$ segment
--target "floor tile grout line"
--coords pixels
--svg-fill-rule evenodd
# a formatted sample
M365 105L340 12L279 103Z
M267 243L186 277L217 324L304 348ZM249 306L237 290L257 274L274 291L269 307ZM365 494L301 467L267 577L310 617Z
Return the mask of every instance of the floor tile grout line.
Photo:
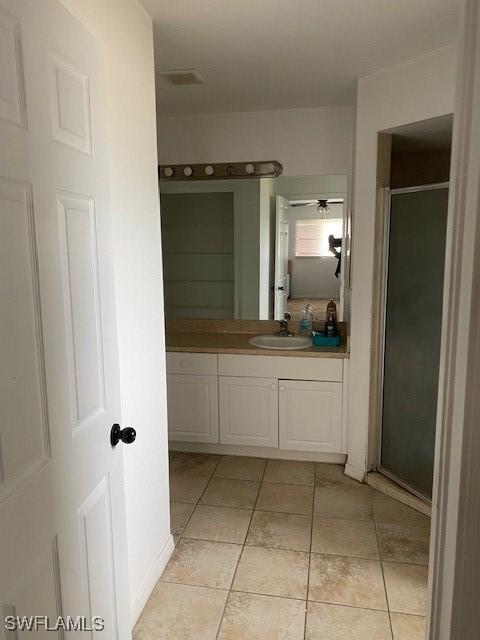
M229 591L224 606L215 638L215 640L218 640L221 627L224 619L225 613L235 579L238 569L246 544L247 539L256 505L257 505L258 499L268 464L268 459L267 459L260 482L257 494L250 518L248 526L246 530L242 548L239 555L231 582Z
M202 492L197 501L197 502L193 503L194 507L182 530L180 534L177 543L183 538L183 534L195 512L197 507L207 488L209 484L210 480L219 464L223 456L219 456L217 463L212 471L212 475L211 475ZM185 503L188 504L193 504L191 503ZM190 477L192 476L187 476Z
M372 505L372 517L371 522L373 522L378 553L378 559L364 559L368 561L379 562L382 575L382 580L384 588L385 598L386 603L387 607L387 613L389 621L390 631L392 639L393 640L393 632L389 608L389 605L386 587L383 569L383 565L381 561L381 555L380 551L378 534L375 521L373 515L373 502ZM317 488L317 467L315 467L315 488ZM313 508L312 521L312 544L313 542L313 526L314 510ZM350 558L350 556L333 556L336 557L343 557ZM332 554L313 554L316 555L334 555ZM312 555L312 551L310 551L310 559ZM310 570L309 572L309 583L310 581ZM361 558L353 558L356 559L363 559ZM308 592L307 597L310 596ZM329 518L334 520L334 518Z
M385 560L382 555L380 548L380 538L378 530L378 525L391 524L401 524L399 523L389 523L377 522L375 515L375 510L373 510L373 519L379 550L380 559L382 570L382 574L384 582L390 622L391 626L392 638L394 638L392 622L391 621L391 615L390 604L386 587L385 575L384 570L384 565L389 563L392 564L397 564L421 567L426 567L428 573L430 561L427 556L427 564L421 564L408 562L402 561L404 562L389 560ZM393 613L402 613L405 615L415 615L424 618L425 616L403 612L399 612L393 611ZM425 529L430 527L421 527ZM415 525L406 525L409 526L417 526Z
M283 551L290 552L295 554L299 554L308 555L309 551L295 549L280 547L263 546L256 544L244 544L243 546L247 547L250 549L268 550L275 551Z
M308 554L311 552L307 549L301 549L289 547L280 546L262 545L258 542L254 544L250 543L245 543L244 547L245 546L251 548L265 549L269 549L279 551L291 551L297 553L301 553ZM285 515L284 513L279 515Z
M293 600L299 602L307 602L307 600L302 598L296 598L296 597L273 594L258 592L250 591L235 589L231 589L231 593L239 593L249 595L257 595L267 597L284 599L285 600Z
M299 602L322 604L350 609L366 611L375 611L389 614L387 609L381 609L363 606L359 606L343 603L324 600L317 600L300 598L292 596L287 596L276 594L254 591L250 591L205 585L188 583L171 580L160 580L164 584L172 584L189 587L214 590L227 592L228 594L233 593L238 593L248 595L257 595L269 598L278 598L286 600L293 600ZM426 618L422 615L397 611L390 612L422 620Z
M348 560L362 560L366 562L373 562L381 564L398 564L419 567L425 567L428 565L415 563L383 560L379 557L374 558L362 556L339 554L292 548L293 547L281 547L266 545L248 543L234 542L227 540L219 540L208 538L188 536L182 533L181 538L184 540L206 542L261 549L269 549L275 551L289 551L297 553L309 554L315 556L325 556L335 558L342 558ZM419 614L410 614L413 615L419 615L419 617L424 617Z
M177 504L188 504L196 507L197 506L202 506L219 508L226 509L234 509L244 511L252 511L252 507L235 507L216 504L200 504L200 502L181 502L177 500L173 500L170 502Z
M225 545L238 546L243 547L243 544L239 542L234 542L222 540L214 540L206 538L199 538L188 536L182 536L182 540L186 540L202 542L209 542L217 544Z
M262 477L253 508L247 529L245 536L242 550L241 555L243 555L244 547L250 545L246 545L246 541L250 530L253 517L258 501L261 490L268 465L269 459L267 459L263 472ZM232 584L233 586L233 579ZM240 563L240 558L239 561Z
M315 489L315 485L311 484L304 484L288 482L284 481L280 482L276 481L275 482L271 481L266 481L262 480L261 483L267 485L278 485L309 488L310 489Z
M410 528L415 529L430 530L431 526L415 525L406 523L386 522L376 522L376 526L401 527Z
M390 628L390 633L393 640L394 640L394 636L391 615L389 598L387 589L386 584L383 561L382 556L380 545L380 540L378 532L377 525L375 518L373 506L373 499L372 501L372 516L375 532L376 537L379 556L380 560L380 564L385 595L387 607L389 624Z
M335 558L342 558L348 560L362 560L366 562L373 562L381 564L397 564L420 567L424 567L427 565L413 563L393 561L385 561L378 557L374 558L362 556L330 553L287 547L280 547L268 545L262 545L258 543L253 544L249 543L233 542L229 540L222 540L200 537L195 537L182 533L181 538L184 540L206 542L261 549L269 549L275 551L290 551L296 553L309 554L315 556L325 556ZM419 617L424 617L419 614L410 614L413 615L419 615Z
M350 604L335 602L324 600L308 600L307 603L315 603L329 605L339 607L344 607L350 609L366 611L375 611L389 614L386 609L377 609L369 607L352 605Z
M424 564L416 562L410 562L403 560L402 561L396 560L391 560L380 558L380 561L384 564L405 565L417 567L424 567L429 568L429 564L428 563Z
M308 557L308 570L307 575L306 596L306 600L304 622L304 631L303 636L304 640L305 640L307 632L308 603L310 584L311 563L312 557L313 528L314 519L315 503L316 483L316 479L317 469L316 464L314 466L313 487L312 504L310 530L310 545Z
M210 589L218 591L223 591L229 593L238 593L248 595L257 595L269 598L278 598L286 600L293 600L298 602L323 604L333 606L357 610L382 612L389 614L388 610L363 606L359 606L326 600L318 600L308 599L269 593L265 593L256 591L248 591L244 589L236 589L220 587L216 587L203 584L197 584L174 581L175 580L162 580L161 582L165 584L175 584L181 586L206 589ZM391 613L397 613L401 615L406 615L423 620L426 617L416 614L394 611Z

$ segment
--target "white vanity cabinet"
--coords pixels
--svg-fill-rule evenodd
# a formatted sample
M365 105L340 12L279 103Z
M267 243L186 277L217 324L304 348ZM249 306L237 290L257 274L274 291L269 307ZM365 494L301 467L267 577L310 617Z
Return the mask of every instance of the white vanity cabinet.
M208 451L223 451L223 447L248 446L252 447L252 455L265 455L266 450L276 448L291 453L297 451L330 454L345 454L345 421L343 402L348 377L345 373L346 362L339 358L316 358L296 356L276 356L229 354L178 353L168 352L167 359L168 412L169 435L171 440L209 445Z
M281 449L305 451L316 451L328 453L337 453L342 451L342 383L336 382L302 381L298 380L279 380L279 445Z
M272 378L239 377L221 376L219 380L219 388L220 444L251 445L273 447L278 447L278 381Z
M344 449L342 421L343 359L270 356L258 356L219 354L220 420L220 443L257 446L272 446L288 451L308 451L326 453L343 453Z
M177 441L212 443L218 443L219 439L218 420L218 393L217 356L213 354L191 354L167 353L167 399L169 439Z

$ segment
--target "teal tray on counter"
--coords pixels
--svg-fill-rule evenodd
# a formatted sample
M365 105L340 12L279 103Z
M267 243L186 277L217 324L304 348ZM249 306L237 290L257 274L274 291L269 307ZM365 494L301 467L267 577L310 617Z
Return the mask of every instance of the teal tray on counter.
M313 331L312 334L313 346L339 346L341 342L341 337L339 333L337 336L331 337L327 337L324 332L317 331Z

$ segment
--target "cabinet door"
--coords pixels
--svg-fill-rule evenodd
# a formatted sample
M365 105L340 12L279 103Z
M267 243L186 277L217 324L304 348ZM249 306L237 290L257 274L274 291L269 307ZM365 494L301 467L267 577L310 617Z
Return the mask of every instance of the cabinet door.
M225 444L252 445L261 446L278 447L278 382L272 378L226 377L221 376L219 380L220 396L220 443Z
M218 443L218 399L217 376L168 374L167 380L168 420L169 437L171 440L197 442Z
M279 382L279 421L280 449L342 453L342 384L333 382L302 381L283 380Z

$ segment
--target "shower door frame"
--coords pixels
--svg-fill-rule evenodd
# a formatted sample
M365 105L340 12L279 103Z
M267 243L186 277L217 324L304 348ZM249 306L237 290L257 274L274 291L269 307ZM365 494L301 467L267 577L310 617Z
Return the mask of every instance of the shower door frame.
M406 482L387 469L382 466L383 415L383 400L385 365L385 341L386 319L388 287L389 253L391 210L391 203L392 195L441 189L450 188L450 182L445 182L397 188L384 188L385 196L384 219L381 255L380 298L378 366L377 401L377 414L378 418L377 429L377 445L376 470L426 503L430 505L432 501Z

